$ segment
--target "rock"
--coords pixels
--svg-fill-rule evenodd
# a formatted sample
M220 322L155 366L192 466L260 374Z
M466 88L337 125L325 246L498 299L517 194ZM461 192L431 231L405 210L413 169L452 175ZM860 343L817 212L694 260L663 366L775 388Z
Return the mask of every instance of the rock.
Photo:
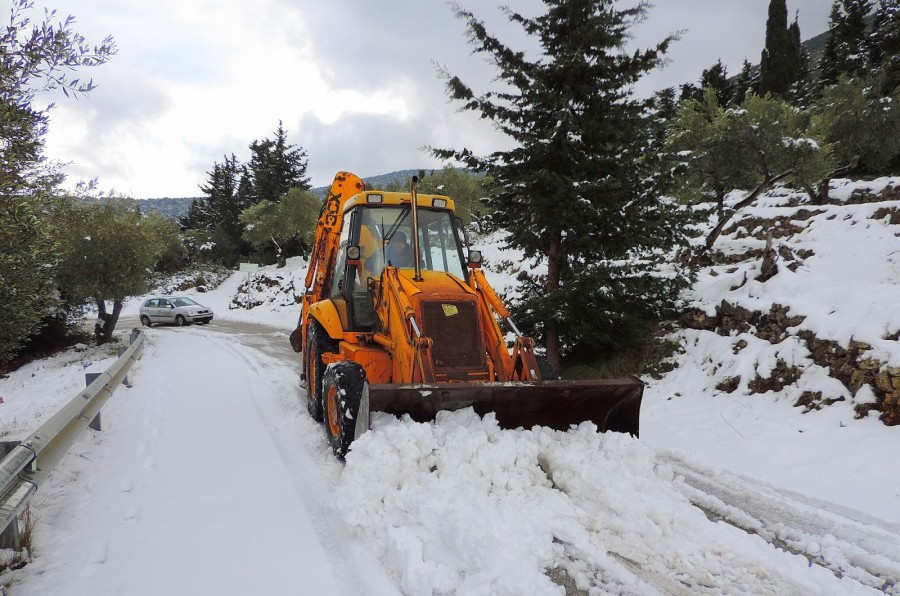
M741 378L740 376L736 376L732 377L728 377L722 380L715 386L716 390L722 391L726 393L732 393L737 390L740 384Z
M782 244L779 248L778 255L783 259L787 261L795 261L796 259L791 249L786 245Z

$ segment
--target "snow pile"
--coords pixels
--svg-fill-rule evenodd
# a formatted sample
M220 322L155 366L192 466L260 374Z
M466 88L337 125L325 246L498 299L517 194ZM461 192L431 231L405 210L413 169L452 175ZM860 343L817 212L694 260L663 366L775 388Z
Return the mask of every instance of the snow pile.
M153 288L151 294L171 295L182 293L186 291L204 293L216 288L233 273L224 267L210 265L199 268L193 268L170 275L162 276L152 283Z
M600 434L590 422L566 433L537 427L531 430L503 431L491 414L482 419L469 410L441 413L434 424L422 424L381 415L370 432L354 442L338 487L338 505L354 532L364 537L406 594L560 594L560 587L550 576L571 578L579 589L593 588L597 593L641 594L702 585L714 591L739 586L752 593L790 591L806 593L836 588L835 577L823 569L808 570L806 559L771 549L764 541L725 524L711 524L700 510L691 505L670 466L657 460L656 452L640 441L618 434Z
M302 265L294 261L294 265L300 265L295 269L287 269L265 270L250 274L242 281L233 297L229 309L250 309L263 306L271 309L275 307L290 307L299 305L304 289L306 270L306 262L302 260Z

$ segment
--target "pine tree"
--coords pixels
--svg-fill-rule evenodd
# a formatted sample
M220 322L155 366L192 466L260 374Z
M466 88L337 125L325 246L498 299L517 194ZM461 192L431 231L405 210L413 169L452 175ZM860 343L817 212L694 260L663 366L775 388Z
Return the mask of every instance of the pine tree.
M230 157L225 156L223 163L214 163L213 169L209 172L206 184L200 186L201 190L206 196L201 207L195 210L201 224L198 229L213 233L218 237L217 255L229 266L236 256L243 253L242 246L242 226L239 220L240 213L250 205L250 201L238 194L238 177L241 167L233 153Z
M273 141L267 138L260 141L254 141L250 144L251 156L249 167L253 184L254 202L265 200L277 201L292 188L306 190L310 188L309 179L306 175L307 165L307 154L305 150L294 145L288 144L286 138L287 134L280 120Z
M878 8L873 19L869 50L871 64L883 72L882 92L890 96L900 83L900 2L896 0L880 0Z
M869 50L865 19L873 7L872 0L835 0L830 15L828 35L820 64L820 82L824 87L836 83L840 75L844 74L853 77L864 74Z
M766 32L765 46L761 56L760 67L759 93L763 95L770 93L784 98L799 78L800 70L800 37L799 26L796 20L789 29L787 22L787 10L785 0L770 0Z
M713 89L720 106L727 106L734 92L732 84L729 80L726 66L722 64L720 58L716 63L702 72L700 82L700 86L703 91L709 88Z
M533 19L507 9L508 18L542 46L539 57L533 60L503 44L470 12L457 8L456 15L465 21L474 50L489 56L506 88L478 95L458 77L446 73L449 96L493 123L515 141L515 148L478 157L468 149L431 149L438 158L459 160L472 170L489 175L490 224L509 232L507 243L523 250L525 257L546 265L546 274L533 270L521 272L522 298L515 304L518 321L544 338L549 361L558 368L561 354L620 345L641 339L635 328L644 320L659 316L669 308L688 277L680 272L669 276L657 276L652 254L661 255L684 241L677 205L658 199L657 157L649 150L653 131L649 118L650 100L635 100L630 90L643 75L659 66L672 38L667 38L649 50L622 52L630 27L646 13L645 4L618 10L612 0L543 0L547 12Z
M749 92L753 89L756 83L756 78L753 74L753 69L751 63L745 59L741 70L735 79L732 88L732 95L727 107L735 107L741 105Z

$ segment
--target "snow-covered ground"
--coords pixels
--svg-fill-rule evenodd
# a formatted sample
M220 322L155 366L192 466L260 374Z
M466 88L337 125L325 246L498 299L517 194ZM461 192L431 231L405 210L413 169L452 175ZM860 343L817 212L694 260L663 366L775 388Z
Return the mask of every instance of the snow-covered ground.
M592 594L705 593L900 593L900 466L894 465L900 429L884 425L875 414L855 420L854 404L868 395L854 395L813 362L794 332L775 344L747 332L728 335L691 329L679 333L678 368L658 380L647 379L639 440L597 433L588 424L567 433L540 429L505 431L467 411L443 414L433 425L377 416L373 430L355 443L344 466L332 458L321 428L308 419L300 392L298 359L286 342L296 323L305 265L299 258L280 271L269 267L255 276L250 295L237 291L248 275L236 273L212 292L189 294L215 310L217 320L205 327L148 329L148 345L133 374L133 388L120 388L104 411L104 432L89 431L35 500L37 558L19 572L13 594L304 593L329 594L559 594L565 581ZM748 309L766 311L777 303L806 318L796 326L846 346L857 340L872 346L868 358L897 367L900 351L891 336L900 331L900 240L889 216L871 219L881 208L898 208L896 200L885 204L831 205L799 223L803 230L775 242L813 251L794 272L781 261L779 274L765 283L755 281L758 259L703 272L689 300L708 313L723 299ZM31 364L0 381L0 427L20 439L82 386L85 367L103 370L109 354L93 348ZM801 376L778 392L751 393L749 380L771 372L779 359L791 363ZM490 264L510 263L489 278L501 291L514 289L517 255L493 243L484 249ZM790 213L797 195L775 192L745 215L763 219ZM804 390L846 399L807 414L793 405ZM721 239L722 250L739 252L760 241L733 233ZM834 196L848 198L859 185L839 183ZM741 377L731 394L716 388L723 379ZM136 317L140 299L128 302L123 317Z

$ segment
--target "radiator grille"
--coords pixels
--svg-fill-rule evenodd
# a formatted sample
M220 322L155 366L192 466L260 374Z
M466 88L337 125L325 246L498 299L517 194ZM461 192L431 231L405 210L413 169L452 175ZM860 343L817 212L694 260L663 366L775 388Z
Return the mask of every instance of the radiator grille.
M446 302L437 301L422 303L424 334L433 340L432 355L436 369L463 369L470 370L479 369L484 366L484 355L480 337L476 308L474 302Z

